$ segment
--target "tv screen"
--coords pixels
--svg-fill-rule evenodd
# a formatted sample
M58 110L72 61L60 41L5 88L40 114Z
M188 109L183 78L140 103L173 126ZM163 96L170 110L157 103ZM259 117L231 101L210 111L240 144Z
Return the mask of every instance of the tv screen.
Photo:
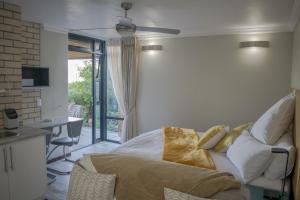
M49 86L49 69L47 68L38 67L34 67L22 66L22 86L25 87L36 87Z

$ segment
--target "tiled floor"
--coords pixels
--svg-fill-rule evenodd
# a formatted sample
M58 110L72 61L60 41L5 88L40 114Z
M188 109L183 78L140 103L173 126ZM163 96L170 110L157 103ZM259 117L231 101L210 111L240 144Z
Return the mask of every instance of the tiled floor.
M68 175L62 176L57 175L56 180L55 182L51 184L48 188L48 193L47 191L46 198L49 200L65 200L66 198L68 187L69 177ZM119 144L112 143L108 142L100 142L100 143L81 149L74 152L72 152L71 157L68 158L75 161L83 156L81 155L92 153L103 153L108 152L119 146ZM56 161L58 162L51 163L48 167L55 169L58 169L62 171L70 171L72 168L73 164L69 162L61 161Z

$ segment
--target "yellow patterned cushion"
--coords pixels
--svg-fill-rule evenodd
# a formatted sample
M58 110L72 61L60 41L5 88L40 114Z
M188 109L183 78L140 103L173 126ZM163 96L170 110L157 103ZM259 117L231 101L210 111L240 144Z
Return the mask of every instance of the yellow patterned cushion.
M251 127L251 123L247 123L239 126L233 129L229 132L217 143L213 149L213 151L218 152L223 152L223 153L227 151L228 149L241 134L243 131L249 129Z
M229 130L229 127L225 125L217 125L215 126L214 126L209 129L203 134L199 140L198 147L202 149L210 149L214 147L225 135Z

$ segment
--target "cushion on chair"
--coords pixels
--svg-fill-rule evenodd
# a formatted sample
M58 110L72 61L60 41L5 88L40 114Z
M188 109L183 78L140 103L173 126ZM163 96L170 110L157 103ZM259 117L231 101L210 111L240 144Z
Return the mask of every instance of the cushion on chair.
M71 173L67 198L67 200L114 200L114 191L115 187L116 175L112 174L103 174L91 171L84 170L79 165L75 165Z
M68 137L63 137L61 138L55 139L51 141L51 144L61 146L73 146L71 145L75 144L76 139L75 137L72 141L72 138Z
M206 198L202 198L194 196L184 193L174 190L168 188L164 188L164 192L165 200L210 200Z

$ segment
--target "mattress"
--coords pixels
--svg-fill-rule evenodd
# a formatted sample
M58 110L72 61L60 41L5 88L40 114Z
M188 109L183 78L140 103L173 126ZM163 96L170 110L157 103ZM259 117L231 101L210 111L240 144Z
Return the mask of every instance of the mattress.
M131 155L138 156L145 158L152 159L161 160L163 148L163 140L161 128L153 131L145 133L123 144L116 149L111 152L114 153L127 154ZM228 159L224 153L219 153L211 152L211 155L215 163L217 170L230 172L237 180L241 180L240 174L232 162ZM239 190L232 190L219 193L212 198L225 199L232 199L230 200L239 199L250 199L249 189L247 185L242 185L242 188ZM250 182L250 185L261 187L274 190L281 190L281 180L270 180L265 178L262 176ZM198 134L201 135L201 133Z

